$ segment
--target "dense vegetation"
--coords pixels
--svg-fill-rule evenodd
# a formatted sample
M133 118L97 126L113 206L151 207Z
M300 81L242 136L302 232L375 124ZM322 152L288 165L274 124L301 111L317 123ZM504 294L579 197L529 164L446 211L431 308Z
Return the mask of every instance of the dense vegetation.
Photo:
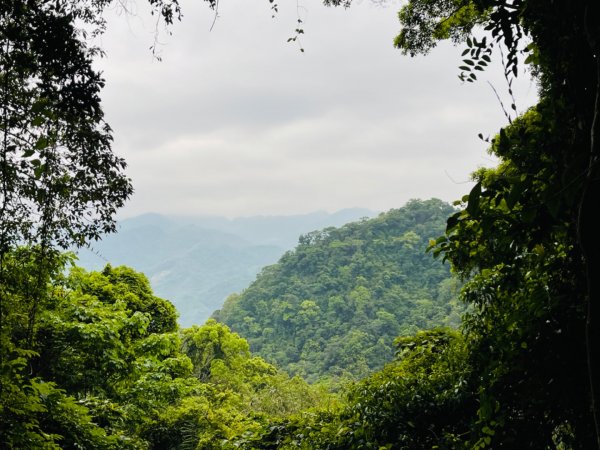
M333 214L322 212L290 216L252 216L233 219L216 216L195 216L183 217L146 214L117 222L118 233L104 236L102 240L87 247L77 249L78 264L88 270L101 270L108 260L112 264L133 267L147 275L156 294L171 301L179 311L179 324L186 327L204 323L232 292L239 292L250 284L262 268L275 262L288 250L293 248L302 234L329 226L339 226L362 217L376 215L372 211L356 208L339 211Z
M436 329L419 332L413 336L396 339L397 357L380 371L347 388L344 394L345 401L343 406L334 410L321 409L281 419L273 419L268 425L241 436L231 438L231 442L243 449L346 449L415 449L484 448L491 443L494 430L484 426L482 441L468 442L472 429L471 419L477 410L476 394L468 388L474 376L465 339L457 331L449 329Z
M295 249L285 254L277 264L265 268L251 285L240 294L229 297L221 310L213 316L248 340L253 351L290 373L299 375L312 382L322 379L360 378L382 367L393 356L392 341L399 335L413 334L419 330L441 325L458 326L462 309L456 298L458 290L457 281L451 278L449 268L425 253L429 241L443 233L446 219L455 209L438 199L424 201L414 200L399 209L390 211L374 219L351 223L339 228L329 228L303 235Z
M599 336L598 318L600 258L597 206L600 190L598 157L600 149L600 5L597 1L503 0L465 0L447 1L413 0L402 8L399 17L403 27L395 45L411 55L428 52L442 38L466 43L459 77L473 83L490 60L494 47L504 48L506 78L509 83L522 70L521 61L529 65L539 84L540 103L518 118L507 115L509 123L490 143L490 151L502 160L497 168L476 171L474 188L457 204L462 208L448 219L446 233L432 245L432 252L448 260L466 283L461 297L473 307L464 320L462 337L427 333L414 336L414 342L399 340L400 360L357 385L343 414L281 424L274 439L267 431L263 436L282 443L279 447L330 448L454 448L585 449L600 448L598 368ZM478 34L483 27L490 34L484 39Z
M35 250L20 248L4 260L22 279L10 280L13 288L4 291L3 314L7 319L3 324L3 351L0 444L1 448L83 448L87 449L114 448L222 448L228 438L256 430L269 418L286 417L292 413L319 405L335 406L334 400L323 390L309 385L299 378L290 378L260 358L250 355L248 343L221 324L209 320L204 326L178 329L175 310L171 303L153 295L145 276L125 267L107 267L101 272L88 272L75 267L65 276L63 266L57 265L44 275L44 290L42 300L37 306L37 323L33 334L28 333L29 291L16 288L27 286L27 278L40 276L34 257ZM69 257L60 257L61 264L67 264Z
M466 43L460 77L473 82L489 61L493 47L503 47L507 81L519 73L523 55L540 85L540 103L519 118L508 117L509 123L490 143L492 152L502 160L498 168L476 172L475 186L447 221L446 234L434 242L431 251L449 261L466 283L461 297L471 305L460 334L449 330L424 331L397 340L397 360L349 389L345 407L294 415L269 409L278 389L263 391L264 386L297 386L295 400L311 397L312 389L296 379L279 378L270 365L249 355L247 343L216 322L178 333L172 307L149 292L146 280L127 269L107 269L103 274L63 273L64 257L56 249L83 244L114 228L113 213L131 195L131 185L122 172L125 163L111 153L111 130L103 121L98 93L104 82L90 63L98 49L88 48L85 34L103 31L102 11L110 0L8 1L0 2L0 132L0 326L0 402L2 446L9 448L243 447L248 448L391 448L408 449L453 448L585 449L600 448L598 367L600 263L599 217L596 211L600 190L600 4L594 0L410 0L400 11L402 30L395 43L407 54L427 53L442 38ZM168 24L181 13L176 1L150 1L156 14ZM350 1L327 0L323 3L349 5ZM485 40L479 36L482 26L489 34Z

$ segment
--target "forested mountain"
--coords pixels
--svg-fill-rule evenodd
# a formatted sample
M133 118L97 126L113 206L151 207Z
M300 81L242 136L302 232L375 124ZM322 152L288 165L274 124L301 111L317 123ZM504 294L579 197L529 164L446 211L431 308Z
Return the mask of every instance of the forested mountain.
M457 283L450 275L449 268L425 252L429 241L443 234L446 218L454 211L451 206L437 199L425 201L413 200L400 209L392 210L373 219L365 219L337 228L328 228L303 235L295 249L286 253L277 264L265 268L247 289L228 298L222 309L215 312L213 317L229 326L249 341L253 351L293 374L299 374L311 382L323 377L342 377L359 378L379 368L393 357L392 342L395 337L438 325L458 325L461 307L456 301Z
M310 234L238 296L232 297L216 317L232 323L271 359L313 379L320 372L333 377L347 362L356 377L377 366L373 361L388 351L385 337L432 325L442 312L452 315L448 268L422 254L429 238L438 236L449 213L444 235L431 244L432 254L445 258L464 281L460 296L469 306L460 330L434 329L395 338L396 360L345 389L342 405L297 377L291 378L261 358L253 357L245 340L216 321L181 331L172 304L154 295L146 278L129 268L106 266L102 272L67 271L66 249L84 245L115 229L114 214L134 192L123 161L112 152L112 130L105 121L99 94L105 83L91 61L102 49L89 46L104 31L103 13L111 2L0 1L1 152L0 265L0 447L10 449L142 449L413 449L600 449L600 360L600 251L598 203L600 196L600 10L597 0L497 0L463 1L409 0L400 10L401 31L394 44L409 55L428 53L441 38L464 44L460 79L474 82L500 46L508 85L525 69L536 77L541 102L514 119L507 111L518 111L514 103L505 111L509 123L488 141L499 166L474 172L474 188L457 203L457 211L437 200L416 201L378 218ZM152 0L153 12L169 26L181 13L177 1ZM349 6L351 1L324 0L324 4ZM400 320L412 316L405 304L416 308L412 323Z
M264 266L272 264L287 250L293 248L301 234L328 226L339 226L362 217L373 216L375 212L359 208L351 208L332 213L318 212L303 215L281 216L259 216L230 219L216 216L176 217L146 214L118 222L117 233L104 236L102 240L78 251L79 265L89 270L101 270L107 262L116 265L127 265L145 273L157 294L172 301L180 313L179 321L182 326L203 323L215 309L220 308L227 296L248 286Z

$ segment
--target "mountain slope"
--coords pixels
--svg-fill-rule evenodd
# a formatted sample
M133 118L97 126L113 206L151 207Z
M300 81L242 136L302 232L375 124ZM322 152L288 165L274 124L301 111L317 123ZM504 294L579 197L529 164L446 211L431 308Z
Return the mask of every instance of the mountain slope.
M264 266L275 263L280 256L298 242L298 235L327 226L339 226L362 217L375 215L372 211L356 208L332 213L320 212L291 216L259 216L231 219L215 216L179 217L146 214L119 222L118 233L106 236L90 249L83 249L78 252L79 265L89 270L100 270L109 262L114 266L124 265L132 267L146 274L156 295L171 300L180 312L179 322L183 326L204 323L213 311L221 307L226 297L247 287Z
M392 341L397 336L438 325L457 325L462 308L455 301L456 281L450 277L449 267L424 252L429 240L443 234L446 219L454 209L440 200L433 199L426 201L413 200L400 209L392 210L373 219L366 219L337 228L329 228L302 236L296 249L288 252L275 264L262 270L255 282L238 295L232 295L213 316L247 339L253 351L293 374L300 374L311 382L323 377L361 377L381 367L392 357Z

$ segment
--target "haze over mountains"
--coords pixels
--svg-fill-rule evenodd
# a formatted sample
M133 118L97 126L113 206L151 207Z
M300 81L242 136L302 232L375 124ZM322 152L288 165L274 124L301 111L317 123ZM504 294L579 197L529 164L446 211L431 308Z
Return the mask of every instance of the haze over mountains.
M378 212L362 208L349 208L333 213L320 211L307 214L287 216L256 216L231 219L217 216L190 216L186 217L168 216L151 213L120 221L117 234L108 235L88 249L80 249L78 265L90 270L101 270L109 261L112 266L126 265L146 274L156 294L173 302L180 313L179 323L184 327L204 323L213 312L221 307L226 297L247 287L263 267L275 263L286 251L296 247L299 236L310 232L332 226L338 227L365 217L375 217Z

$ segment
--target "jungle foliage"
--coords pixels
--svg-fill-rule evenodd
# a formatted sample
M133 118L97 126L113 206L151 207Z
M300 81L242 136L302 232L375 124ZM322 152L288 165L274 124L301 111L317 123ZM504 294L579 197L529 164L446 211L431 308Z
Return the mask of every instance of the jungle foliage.
M468 281L462 296L474 308L465 318L465 330L478 380L479 406L474 434L467 442L481 446L487 429L495 432L483 443L494 448L600 448L598 367L600 334L598 323L600 257L599 218L596 212L600 189L598 170L600 111L600 4L594 0L564 1L534 0L498 1L494 0L446 1L413 0L399 13L403 28L395 44L408 54L426 53L439 39L450 38L466 43L460 77L474 81L494 47L503 49L505 72L508 85L528 67L539 85L539 103L519 117L509 117L509 122L490 143L490 151L502 160L498 168L474 173L475 187L461 201L462 210L449 218L445 237L438 240L433 251L450 261L456 272ZM487 32L487 40L474 35L482 28Z
M539 85L539 103L517 118L513 101L507 112L508 124L490 141L490 151L502 161L497 168L474 172L475 187L456 204L460 209L448 218L445 234L429 246L432 253L448 262L465 283L461 297L471 307L464 318L460 340L464 342L466 353L451 345L445 348L462 363L458 366L441 366L446 350L434 353L441 359L417 358L427 353L427 346L415 345L415 357L402 351L399 361L359 383L360 388L351 397L346 411L333 418L283 424L275 440L288 448L481 448L582 449L600 448L598 365L600 334L598 322L600 258L599 219L596 210L600 193L599 158L600 100L600 4L593 0L566 1L540 0L411 0L399 11L402 29L394 44L411 56L428 53L440 40L448 39L465 46L457 73L462 81L475 82L493 57L502 56L510 97L512 81L527 69ZM414 412L413 401L432 398L429 388L440 366L454 374L434 390L439 396ZM423 361L424 371L413 365L407 374L393 368ZM414 393L406 384L417 377ZM427 416L416 422L408 413Z
M277 264L265 268L251 285L241 293L230 296L222 308L212 315L248 340L253 351L290 373L299 375L312 382L325 378L332 380L358 379L383 367L393 356L392 340L399 335L411 335L419 330L441 325L457 326L464 308L457 300L459 285L451 276L449 266L441 264L425 252L429 241L442 233L446 218L456 210L436 198L427 201L413 200L398 210L392 210L373 219L354 222L339 228L328 228L301 236L297 247L283 256Z
M145 276L126 267L107 267L101 272L90 272L74 267L65 276L64 265L69 263L68 256L61 256L51 272L44 274L43 302L38 305L38 320L33 334L29 336L27 280L41 276L31 249L22 248L11 253L5 261L22 278L9 285L18 287L4 292L3 315L9 319L2 328L3 359L1 369L2 395L0 399L0 447L5 448L167 449L172 448L227 448L229 438L260 429L266 422L317 406L333 410L338 402L319 386L312 387L298 377L291 378L260 358L250 354L248 343L221 324L211 321L200 327L178 329L175 310L171 303L153 295Z
M449 262L465 284L460 297L470 306L460 333L446 329L425 330L396 340L397 357L381 370L348 387L343 404L318 405L314 387L280 373L264 360L250 356L248 344L217 321L184 331L176 329L174 308L151 293L145 278L129 269L107 267L102 273L64 272L69 259L56 249L85 244L114 227L113 213L133 192L123 172L124 162L110 153L111 135L100 108L101 76L91 68L91 58L101 50L87 46L86 34L103 32L102 12L110 0L9 0L0 3L0 338L0 438L5 448L383 448L414 449L449 448L600 449L598 366L600 274L600 219L595 209L600 195L599 152L600 104L600 4L595 0L410 0L399 12L402 29L395 43L404 53L425 54L444 38L465 45L458 77L474 83L497 49L502 47L508 84L527 64L539 85L540 103L507 124L490 143L490 150L502 160L497 168L476 171L474 188L449 213L445 234L430 245L431 252ZM346 299L318 304L314 287L337 283L345 274L309 283L297 298L272 297L299 307L291 317L284 302L280 327L294 325L300 343L308 342L293 318L310 327L315 319L350 301L355 312L371 322L403 326L394 318L368 309L378 285L369 290L357 265L356 281ZM307 236L296 252L285 256L301 274L311 273L313 242L328 242L329 251L351 259L363 244L330 239L328 233ZM168 23L180 16L177 1L150 1L156 14ZM299 348L292 345L276 358L296 362ZM401 234L391 245L398 251L415 237ZM345 340L358 348L366 336L356 333ZM258 331L245 314L238 319L259 338ZM373 367L355 361L360 377ZM349 6L351 1L325 0L324 4ZM365 274L376 277L365 258ZM368 343L374 354L384 347ZM302 282L288 274L291 285Z

